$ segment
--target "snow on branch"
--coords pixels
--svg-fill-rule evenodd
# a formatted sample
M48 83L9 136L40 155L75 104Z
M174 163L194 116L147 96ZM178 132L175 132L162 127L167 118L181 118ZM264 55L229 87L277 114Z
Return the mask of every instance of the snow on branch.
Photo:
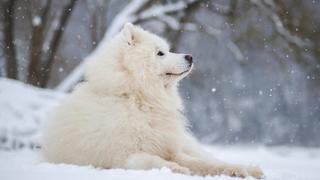
M106 32L104 40L108 40L118 32L126 22L132 22L131 16L137 12L142 6L146 4L149 0L133 0L130 4L125 7L115 18L110 25L110 27Z
M158 16L161 16L165 14L175 12L180 11L188 7L188 5L192 4L193 3L197 1L195 0L191 0L187 1L179 1L175 3L163 5L155 5L148 9L144 11L136 17L138 18L136 19L146 19Z
M235 43L229 39L226 39L226 45L227 47L231 52L237 61L242 62L244 62L245 58L242 52L236 43Z
M216 36L221 35L221 31L218 29L214 28L214 27L201 24L197 23L192 23L188 22L183 24L184 28L182 28L186 31L192 31L203 32L209 35Z
M171 16L167 15L162 15L158 17L159 20L163 22L170 28L174 30L178 30L181 29L181 23L175 18Z
M263 0L265 1L257 0L249 0L258 7L268 15L274 24L275 26L276 31L285 39L291 43L292 43L302 48L309 48L313 45L308 41L306 41L297 36L296 36L292 34L285 28L281 19L275 11L276 7L276 6L273 0Z

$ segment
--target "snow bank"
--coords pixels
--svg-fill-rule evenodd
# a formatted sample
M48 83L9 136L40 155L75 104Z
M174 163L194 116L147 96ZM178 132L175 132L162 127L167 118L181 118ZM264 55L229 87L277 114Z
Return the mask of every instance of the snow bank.
M15 149L25 147L27 146L31 148L38 146L38 139L40 135L40 129L43 121L44 121L49 110L58 103L60 99L64 96L64 94L55 92L50 90L38 88L28 85L18 81L0 78L0 149Z
M161 180L159 179L172 180L236 180L241 178L233 178L224 176L208 177L187 176L173 173L169 170L165 168L158 170L142 171L114 169L110 170L102 169L97 169L90 166L80 166L61 164L57 165L42 162L38 152L34 151L0 151L0 176L2 180L30 179L35 180L62 180L67 179L88 180L104 180L108 179L115 180L131 180L135 179L144 180ZM266 175L266 180L319 180L318 172L320 168L320 153L319 149L276 148L277 149L259 148L217 147L208 149L211 153L220 158L229 162L233 162L245 164L251 164L258 165L262 168ZM246 180L254 180L251 177Z

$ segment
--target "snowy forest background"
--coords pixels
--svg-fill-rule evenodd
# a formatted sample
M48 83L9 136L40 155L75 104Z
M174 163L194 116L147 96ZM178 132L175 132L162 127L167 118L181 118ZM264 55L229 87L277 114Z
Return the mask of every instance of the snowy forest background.
M192 53L195 61L195 68L192 74L181 83L180 90L185 101L186 115L191 122L194 134L206 143L231 144L249 144L311 146L320 146L320 0L145 0L67 0L63 1L43 0L0 0L0 147L22 147L29 143L36 147L35 139L39 136L41 125L46 118L46 112L68 93L81 78L85 58L104 40L106 41L122 28L125 22L130 21L164 37L172 44L172 51ZM32 85L26 85L6 78L14 79Z

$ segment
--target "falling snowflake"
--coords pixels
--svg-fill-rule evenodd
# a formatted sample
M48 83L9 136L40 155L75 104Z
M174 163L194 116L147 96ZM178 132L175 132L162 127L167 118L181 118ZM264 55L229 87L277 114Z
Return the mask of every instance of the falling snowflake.
M33 17L32 21L32 25L35 26L39 26L40 25L42 21L41 17L37 16Z

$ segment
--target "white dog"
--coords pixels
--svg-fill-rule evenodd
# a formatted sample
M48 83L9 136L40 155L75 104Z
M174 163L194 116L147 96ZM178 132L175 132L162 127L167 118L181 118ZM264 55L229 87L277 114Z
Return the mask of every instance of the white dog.
M86 73L86 81L80 84L70 96L55 111L44 135L43 148L43 155L47 161L55 163L67 163L81 165L91 165L104 168L149 169L166 167L177 173L200 175L218 175L223 174L240 177L253 176L257 178L263 177L260 168L228 164L211 158L202 148L188 130L188 126L185 118L182 114L183 106L177 90L177 83L191 71L193 64L191 55L174 53L170 52L167 42L157 36L127 22L121 32L117 35L107 44L102 44L89 58Z

